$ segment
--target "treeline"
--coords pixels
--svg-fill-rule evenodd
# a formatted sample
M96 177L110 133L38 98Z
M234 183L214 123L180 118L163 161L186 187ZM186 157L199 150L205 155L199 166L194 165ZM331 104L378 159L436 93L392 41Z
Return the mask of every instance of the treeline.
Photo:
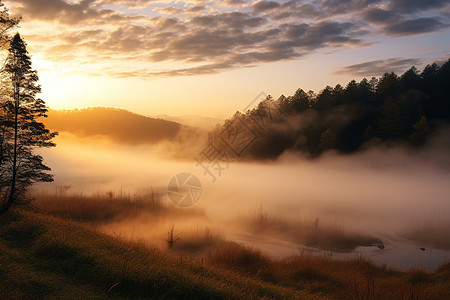
M391 145L400 144L415 147L423 146L435 130L445 124L450 123L450 60L440 67L436 64L427 65L421 73L414 66L399 77L394 73L386 73L380 78L364 79L358 83L354 79L345 86L337 85L333 87L327 86L318 94L299 89L290 97L281 96L276 100L269 96L254 109L243 114L238 112L215 131L214 140L229 150L234 147L228 137L239 138L243 144L247 138L249 145L239 156L258 158L275 158L287 150L299 151L314 157L328 150L334 150L340 153L351 153L370 145L385 144Z

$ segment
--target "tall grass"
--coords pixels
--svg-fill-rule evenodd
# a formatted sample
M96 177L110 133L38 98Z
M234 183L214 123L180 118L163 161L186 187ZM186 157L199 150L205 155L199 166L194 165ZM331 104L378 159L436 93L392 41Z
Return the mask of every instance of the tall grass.
M139 214L146 212L156 215L176 210L174 207L167 204L163 200L163 194L157 192L126 194L109 191L87 195L65 192L57 189L55 193L39 193L34 196L33 206L41 211L83 222L108 222L113 220L117 221L123 219L132 218Z
M143 243L127 242L99 233L85 225L69 220L29 211L16 210L0 220L0 299L191 299L321 299L302 291L281 287L259 280L243 277L238 274L217 268L203 266L194 261L181 261Z
M180 235L180 240L174 243L173 251L163 252L142 241L134 242L116 239L97 232L88 225L79 223L67 218L55 217L44 213L22 210L17 210L0 219L0 298L11 299L36 298L43 299L105 299L111 297L117 299L150 298L191 299L384 299L450 299L450 264L444 264L435 272L414 269L407 272L402 272L376 266L364 257L345 261L334 260L328 256L319 256L302 253L296 256L282 259L270 258L257 249L223 240L220 233L209 228ZM205 245L208 240L211 246L195 259L185 252L189 244Z

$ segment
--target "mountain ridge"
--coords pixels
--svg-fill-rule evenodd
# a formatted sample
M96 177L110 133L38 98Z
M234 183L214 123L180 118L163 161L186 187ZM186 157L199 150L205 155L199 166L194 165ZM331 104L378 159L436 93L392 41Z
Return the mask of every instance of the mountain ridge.
M79 137L83 137L106 136L116 142L130 144L151 144L174 139L184 130L195 131L199 131L200 129L159 118L154 118L138 114L124 109L105 107L92 107L92 108L65 110L48 110L48 117L43 121L50 130L61 132L68 132Z

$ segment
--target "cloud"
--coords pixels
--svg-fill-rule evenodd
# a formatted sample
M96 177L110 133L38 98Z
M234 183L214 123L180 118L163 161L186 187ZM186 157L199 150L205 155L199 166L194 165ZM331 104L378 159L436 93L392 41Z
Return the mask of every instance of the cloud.
M108 5L120 5L131 8L136 9L146 8L147 7L151 4L157 2L154 0L98 0L94 2L97 6Z
M334 74L348 74L356 76L364 76L368 77L375 76L379 76L386 72L393 72L400 73L411 67L413 65L418 65L422 64L422 61L418 59L411 59L393 58L388 59L371 61L352 65L343 67L335 71Z
M388 35L393 36L405 36L421 34L438 31L443 29L449 27L449 23L441 20L448 20L443 9L445 8L449 9L450 5L450 0L440 0L420 1L401 0L397 1L390 1L385 5L366 8L362 15L365 20L369 22L380 26L381 30ZM429 13L434 11L434 14Z
M20 13L25 16L25 20L36 19L43 21L55 21L63 23L73 24L85 21L94 20L105 14L110 14L114 11L106 10L95 10L90 8L90 4L92 4L93 0L84 0L79 3L70 4L62 0L43 0L39 1L27 0L15 0L14 5L19 8Z
M432 61L428 63L429 65L434 64L432 63L439 65L437 66L441 66L450 60L450 54L448 55L447 55L443 57L437 58Z
M363 15L366 20L370 22L381 24L387 24L396 21L398 17L397 13L393 11L379 8L370 8L366 10L365 11Z
M405 20L391 24L385 27L386 32L391 35L396 36L402 36L420 34L437 31L445 28L449 27L449 24L445 24L440 22L437 18L418 18L416 19L411 19Z
M248 1L238 0L216 1L190 0L179 1L153 0L82 0L77 2L65 0L5 0L12 12L24 16L22 26L28 30L24 35L32 48L40 51L43 56L54 61L76 64L95 64L101 59L112 61L120 69L107 72L111 75L136 73L140 76L173 76L215 73L232 68L242 68L269 62L293 59L331 47L365 46L371 43L370 39L375 33L397 37L438 31L448 26L443 13L450 11L449 0L410 1L378 0L316 0L312 1L292 0L281 1L269 0ZM157 62L165 62L172 65L180 64L171 69L143 72L142 67ZM32 25L36 22L46 22L48 30ZM131 67L130 60L139 63L139 68Z
M281 6L278 2L268 1L264 1L264 0L262 1L257 1L252 4L252 8L256 11L264 11L271 10L275 8L277 8Z
M402 13L414 13L419 11L423 11L433 9L439 9L449 5L450 1L446 0L425 0L427 1L419 0L391 0L390 3L391 9L399 11Z

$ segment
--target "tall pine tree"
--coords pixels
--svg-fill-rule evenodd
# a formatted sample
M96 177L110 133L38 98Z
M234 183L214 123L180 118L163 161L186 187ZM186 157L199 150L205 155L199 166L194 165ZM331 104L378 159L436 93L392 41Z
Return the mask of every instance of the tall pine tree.
M6 45L6 48L9 40L8 31L15 27L19 22L21 18L19 17L11 17L8 10L0 0L0 48L5 48Z
M57 133L49 131L39 119L46 117L47 109L43 100L35 97L42 91L38 83L37 72L33 70L30 56L20 35L16 34L10 43L9 52L2 76L2 84L4 89L0 115L2 119L3 138L2 143L2 158L0 162L0 214L4 213L15 203L23 199L28 187L37 182L49 182L53 180L53 175L49 174L50 168L45 165L41 156L34 153L35 149L41 147L52 147L56 145L51 141Z

